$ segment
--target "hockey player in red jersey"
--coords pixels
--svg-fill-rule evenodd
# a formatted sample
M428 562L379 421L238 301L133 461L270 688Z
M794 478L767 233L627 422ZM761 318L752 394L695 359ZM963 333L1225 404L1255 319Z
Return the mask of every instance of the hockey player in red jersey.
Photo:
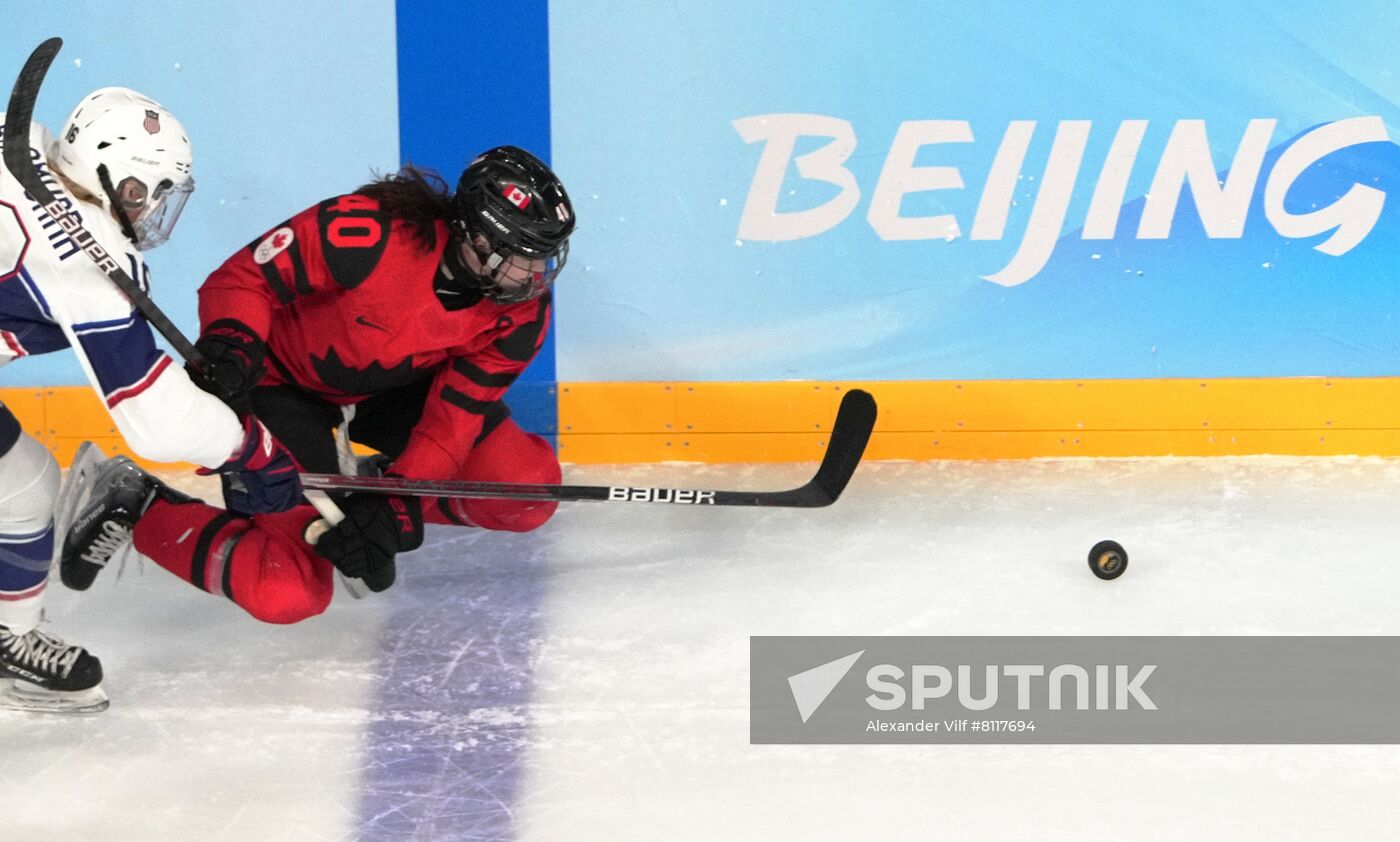
M558 484L562 475L553 450L543 438L526 433L511 419L501 396L537 353L550 321L550 288L564 264L575 215L562 185L546 165L524 150L502 146L477 157L462 174L455 195L436 176L412 168L307 209L255 240L216 270L200 290L201 336L197 344L222 392L245 395L254 411L308 472L335 473L340 467L332 428L344 423L349 438L383 453L394 476ZM105 548L93 546L105 518L135 523L135 548L204 590L225 594L260 619L286 623L323 610L330 597L331 564L378 592L394 583L396 554L421 544L423 521L519 531L537 528L553 514L554 501L436 500L369 494L342 497L345 521L323 533L312 552L303 538L315 515L310 509L249 520L157 492L148 477L140 504L101 505L106 488L93 487L84 523L70 532L62 563L76 568L102 558ZM140 485L127 467L93 468L111 487ZM175 539L192 529L200 538L182 543Z

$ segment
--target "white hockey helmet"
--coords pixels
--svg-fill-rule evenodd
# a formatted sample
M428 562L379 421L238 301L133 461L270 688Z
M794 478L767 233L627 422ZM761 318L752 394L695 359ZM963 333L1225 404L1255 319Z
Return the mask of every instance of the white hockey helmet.
M109 87L94 91L82 100L67 119L49 157L65 177L90 194L115 217L139 250L150 250L168 239L195 185L192 176L192 147L182 124L160 104L129 88Z

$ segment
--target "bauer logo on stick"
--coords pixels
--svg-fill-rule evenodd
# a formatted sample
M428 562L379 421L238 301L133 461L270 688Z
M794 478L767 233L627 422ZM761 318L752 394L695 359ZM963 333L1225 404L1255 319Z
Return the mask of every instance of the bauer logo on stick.
M609 487L609 499L617 501L714 505L714 492L682 489L617 487Z

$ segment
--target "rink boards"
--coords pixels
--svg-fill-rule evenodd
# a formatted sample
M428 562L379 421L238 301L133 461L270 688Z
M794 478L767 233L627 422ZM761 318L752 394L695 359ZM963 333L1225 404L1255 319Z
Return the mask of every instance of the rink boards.
M1069 456L1087 457L1245 455L1400 455L1400 378L1299 378L1253 379L784 382L564 383L557 386L558 428L536 430L556 434L562 460L577 464L624 462L780 462L819 459L842 391L856 386L873 392L881 412L867 456L876 459L1011 459ZM81 441L91 439L116 452L127 452L99 399L87 387L0 388L0 398L19 418L27 432L44 442L65 465Z

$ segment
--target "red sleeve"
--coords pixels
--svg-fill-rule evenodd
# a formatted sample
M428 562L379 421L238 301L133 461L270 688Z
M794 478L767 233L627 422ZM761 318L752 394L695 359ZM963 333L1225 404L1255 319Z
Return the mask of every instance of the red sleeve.
M353 289L369 277L383 253L391 220L380 211L377 200L354 194L330 198L294 216L235 253L206 280L199 290L199 315L202 330L218 319L235 319L252 329L259 337L267 338L274 310L327 288Z
M460 477L474 443L509 414L502 399L509 387L536 356L547 332L551 313L550 297L548 293L536 302L521 306L521 318L529 318L481 350L451 358L437 373L424 406L423 415L411 434L408 444L393 465L392 473L416 479L450 479Z

